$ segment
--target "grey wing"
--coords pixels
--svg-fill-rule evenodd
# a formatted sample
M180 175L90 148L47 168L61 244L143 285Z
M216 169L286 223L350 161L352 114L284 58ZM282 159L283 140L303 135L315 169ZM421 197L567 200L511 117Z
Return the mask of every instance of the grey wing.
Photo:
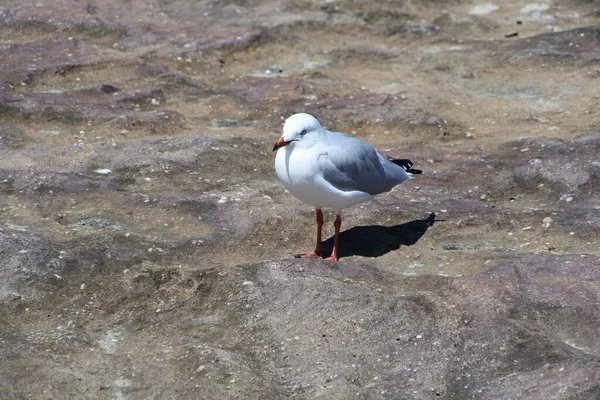
M391 190L396 183L389 180L385 170L380 160L380 156L369 144L343 134L335 133L333 139L319 158L323 178L336 188L343 191L361 191L374 195Z

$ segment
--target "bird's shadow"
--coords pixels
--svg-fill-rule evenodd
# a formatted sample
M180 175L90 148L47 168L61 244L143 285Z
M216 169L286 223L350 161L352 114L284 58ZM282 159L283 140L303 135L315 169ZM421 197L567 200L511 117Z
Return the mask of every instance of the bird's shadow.
M435 222L435 213L431 213L426 219L410 221L406 223L388 227L375 225L367 226L356 226L340 233L339 242L338 257L342 258L355 255L366 257L379 257L392 251L398 249L401 245L410 246L416 243ZM322 243L324 254L330 254L333 247L334 237L332 236Z

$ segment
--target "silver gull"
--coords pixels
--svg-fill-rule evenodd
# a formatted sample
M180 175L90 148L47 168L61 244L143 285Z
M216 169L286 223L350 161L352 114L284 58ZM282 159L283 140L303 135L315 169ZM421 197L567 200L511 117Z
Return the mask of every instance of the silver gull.
M316 118L306 113L297 113L286 119L283 129L283 136L274 144L273 151L277 151L275 162L275 169L278 177L286 189L299 200L316 207L317 223L317 242L315 251L308 253L299 253L294 256L304 258L323 257L321 239L323 220L322 207L331 208L336 212L334 244L331 256L327 260L338 260L339 233L341 224L341 210L356 204L371 200L378 194L389 191L397 185L410 178L413 173L422 173L412 167L413 163L409 160L387 160L375 151L373 147L365 142L342 133L330 132L324 129Z

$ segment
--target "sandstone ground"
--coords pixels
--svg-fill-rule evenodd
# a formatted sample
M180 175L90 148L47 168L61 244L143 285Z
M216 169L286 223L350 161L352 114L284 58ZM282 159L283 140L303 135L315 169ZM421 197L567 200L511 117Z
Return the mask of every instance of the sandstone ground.
M168 399L599 399L600 389L600 4L590 0L495 1L465 0L336 1L50 0L3 0L0 11L0 398ZM346 132L368 142L387 157L409 158L425 173L373 201L344 211L339 262L293 259L291 252L313 250L315 234L314 210L291 197L275 179L271 146L280 137L283 119L296 112L311 112L330 130ZM325 248L332 249L333 215L326 212Z

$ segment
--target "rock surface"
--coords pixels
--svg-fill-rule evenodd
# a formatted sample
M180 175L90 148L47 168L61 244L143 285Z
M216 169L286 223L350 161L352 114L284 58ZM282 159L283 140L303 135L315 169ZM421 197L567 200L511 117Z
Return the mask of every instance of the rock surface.
M600 8L591 1L498 2L455 0L413 2L293 1L39 1L5 0L0 5L0 387L1 398L150 398L261 399L271 398L334 399L599 399L600 395L600 118L597 105L600 85ZM276 180L270 148L280 134L283 118L300 111L314 113L328 129L346 132L367 141L388 157L411 158L426 173L371 202L345 210L339 263L295 259L289 254L314 247L314 210L292 198ZM326 213L325 249L332 248L332 216Z

